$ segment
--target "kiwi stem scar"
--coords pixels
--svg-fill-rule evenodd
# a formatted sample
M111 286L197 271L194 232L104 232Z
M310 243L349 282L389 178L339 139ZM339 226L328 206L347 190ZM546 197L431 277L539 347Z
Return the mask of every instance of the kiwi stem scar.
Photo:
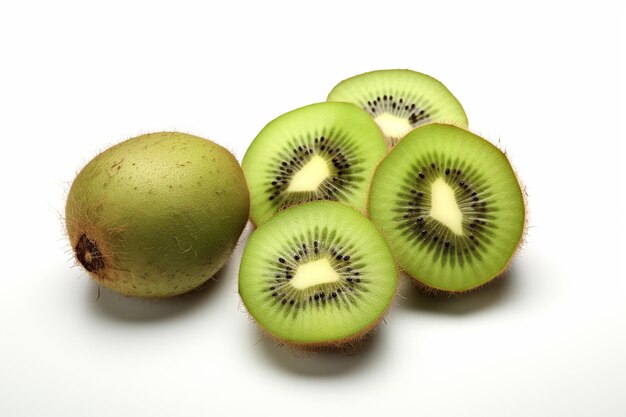
M96 243L88 238L86 234L82 234L78 242L75 247L76 256L80 263L84 266L87 271L92 272L102 269L105 267L104 259Z
M290 281L292 286L298 289L303 289L314 286L327 283L335 282L340 280L340 276L325 257L317 260L301 264L296 271L294 278Z

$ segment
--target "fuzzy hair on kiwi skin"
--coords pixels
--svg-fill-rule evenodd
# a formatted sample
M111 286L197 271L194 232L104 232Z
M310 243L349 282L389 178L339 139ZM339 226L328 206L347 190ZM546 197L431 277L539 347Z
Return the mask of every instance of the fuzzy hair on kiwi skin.
M265 330L261 329L261 335L257 343L263 342L265 338L273 343L273 347L284 349L295 357L313 357L316 355L324 353L332 353L341 355L350 356L359 354L368 348L373 338L377 338L378 326L364 334L357 339L338 344L318 346L306 345L296 345L287 343L268 334Z
M73 259L76 266L85 268L78 256L76 248L82 236L88 236L89 240L96 244L102 258L107 260L107 267L92 271L87 271L89 276L98 282L94 275L103 280L107 280L112 278L107 271L114 271L119 270L116 260L121 259L125 256L125 252L112 250L107 243L116 235L124 232L125 227L117 225L106 225L106 220L104 227L97 228L93 226L91 221L87 220L90 216L84 213L90 211L86 206L74 201L74 204L86 207L76 211L82 215L73 217L65 216L64 221L65 225L71 224L77 225L70 230L66 225L65 233L71 249L73 253Z
M140 297L131 295L125 295L125 297L139 299L143 301L161 301L167 299L178 299L192 296L203 291L210 286L213 281L216 281L216 277L220 272L231 260L237 247L244 243L243 232L232 252L227 258L225 264L214 275L210 277L204 282L198 286L186 292L171 296L144 296ZM72 267L77 268L93 282L97 285L97 293L96 302L100 297L100 292L102 287L102 283L98 279L94 278L93 274L85 270L84 267L78 259L75 248L71 246L69 235L65 226L66 221L64 216L59 213L59 221L62 232L65 236L66 244L65 251L68 257L68 262L72 262ZM109 251L106 245L100 245L99 248L105 258L110 257L113 252ZM101 279L106 279L106 276L100 276ZM117 256L123 253L117 252ZM103 242L107 242L104 238Z
M509 158L506 151L497 144L483 136L468 128L462 127L456 124L435 122L429 124L435 124L456 127L467 131L490 143L505 156L515 176L517 182L522 192L522 196L524 203L524 223L521 236L516 247L504 268L488 281L475 287L465 290L450 290L438 288L428 285L420 281L401 268L396 256L392 250L392 254L402 275L410 278L416 288L422 293L438 297L453 296L459 296L473 293L489 286L496 282L506 278L513 261L525 245L528 231L528 195L526 187L521 180L512 162ZM368 198L366 204L366 217L371 218L370 211L370 199L372 183L370 181L368 191ZM385 232L381 227L374 223L385 240L390 244L389 240ZM375 167L373 176L375 175L382 161L382 159ZM413 130L418 129L423 126L419 126ZM390 148L388 154L392 149L394 148Z
M213 273L195 275L195 280L201 279L200 284L187 288L188 283L183 283L182 290L177 290L178 284L173 288L173 293L135 293L136 287L130 283L135 282L136 276L134 272L123 267L127 254L118 248L125 246L123 236L128 227L119 222L115 223L107 221L106 217L98 215L98 207L103 206L105 202L95 203L87 198L82 202L71 196L71 187L66 192L66 215L64 219L66 237L72 252L74 265L85 269L88 276L97 283L125 296L146 299L160 299L180 296L203 288L212 278L228 261L241 240L241 233L230 243L224 247L228 253L206 265L221 263L220 267ZM132 139L148 136L162 137L180 135L188 140L202 139L203 144L210 143L209 150L202 159L221 158L221 151L226 154L219 164L231 164L240 168L239 163L230 151L213 141L186 133L175 131L151 133L132 137L117 143L99 152L76 174L75 182L81 172L86 169L88 165L110 149L115 148ZM102 265L92 270L85 263L85 259L81 259L78 247L84 238L95 249L99 258L103 260ZM239 194L240 198L247 201L246 222L249 215L249 192L246 185ZM116 283L118 279L122 280L122 285L132 285L135 290L125 290ZM115 168L117 162L110 168L99 165L97 169L101 172ZM107 242L122 243L114 245L119 249L113 249ZM160 273L156 271L152 275L164 275L169 272L164 271ZM246 184L242 172L239 178ZM68 213L67 206L72 206L72 210ZM224 192L215 189L217 195ZM173 238L178 241L174 234ZM123 157L119 164L123 162Z

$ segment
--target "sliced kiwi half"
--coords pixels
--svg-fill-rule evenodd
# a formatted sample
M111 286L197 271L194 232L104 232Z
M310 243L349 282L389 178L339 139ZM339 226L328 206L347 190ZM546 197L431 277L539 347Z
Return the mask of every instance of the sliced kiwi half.
M441 122L467 128L468 122L464 109L456 98L441 82L430 76L410 70L401 69L381 70L369 72L352 77L341 82L332 89L327 100L334 102L349 102L355 104L369 113L383 131L388 146L392 147L410 131L418 126L433 122Z
M340 345L353 341L375 327L389 306L396 291L398 276L397 266L387 243L373 223L356 210L337 202L317 201L296 206L280 212L255 230L250 237L243 253L239 275L239 293L247 310L266 332L289 345L316 347Z
M452 292L461 292L481 286L501 274L507 267L522 239L525 225L525 203L518 180L505 154L489 142L463 129L449 125L433 124L415 129L400 142L379 165L373 179L369 201L369 212L373 221L382 229L400 266L419 282L431 288Z
M386 153L384 139L378 127L364 111L350 103L318 103L297 109L278 117L265 126L253 141L243 158L242 166L251 193L251 219L257 225L263 223L279 210L304 202L319 200L334 200L350 205L364 212L366 205L368 187L376 165Z

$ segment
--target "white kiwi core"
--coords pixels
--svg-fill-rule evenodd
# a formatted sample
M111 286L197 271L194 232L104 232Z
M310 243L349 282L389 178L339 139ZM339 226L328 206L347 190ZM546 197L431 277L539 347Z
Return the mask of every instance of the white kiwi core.
M330 176L330 171L327 163L325 159L318 155L314 155L299 171L294 174L286 191L289 192L297 192L316 191L319 186L324 180Z
M384 112L374 118L375 122L380 126L385 136L399 139L404 137L407 133L413 129L413 127L407 118L403 117L399 117L389 113Z
M320 259L302 264L298 268L294 276L291 280L291 285L298 289L303 289L321 284L335 282L340 280L340 276L325 257Z
M439 178L432 183L431 192L431 201L430 216L450 229L455 235L463 235L462 220L464 218L456 200L454 191L443 178Z

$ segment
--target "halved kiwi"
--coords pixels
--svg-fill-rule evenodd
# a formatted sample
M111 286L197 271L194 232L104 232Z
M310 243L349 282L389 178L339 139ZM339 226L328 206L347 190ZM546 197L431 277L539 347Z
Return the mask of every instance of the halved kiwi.
M426 286L443 291L460 292L481 286L502 273L507 267L523 236L525 223L525 203L517 178L505 154L489 142L463 129L448 125L432 124L418 128L407 135L379 165L373 179L369 201L369 212L373 221L383 230L400 265L407 273Z
M254 319L271 335L291 345L316 346L341 345L359 338L373 328L378 323L389 306L396 291L398 274L397 266L386 241L375 226L365 217L355 210L337 202L319 201L304 204L282 211L255 230L250 237L243 253L239 275L239 292L245 306Z
M294 110L277 118L264 127L249 147L242 161L242 166L251 193L251 220L258 225L266 221L277 211L304 202L318 200L336 200L352 206L361 211L365 211L368 187L376 165L386 153L385 143L379 128L364 111L350 103L318 103Z
M334 87L328 96L327 101L353 103L368 112L381 128L389 147L393 146L411 130L421 125L433 122L441 122L467 128L468 122L464 109L452 93L439 81L427 75L410 70L395 69L373 71L358 75L345 80Z

